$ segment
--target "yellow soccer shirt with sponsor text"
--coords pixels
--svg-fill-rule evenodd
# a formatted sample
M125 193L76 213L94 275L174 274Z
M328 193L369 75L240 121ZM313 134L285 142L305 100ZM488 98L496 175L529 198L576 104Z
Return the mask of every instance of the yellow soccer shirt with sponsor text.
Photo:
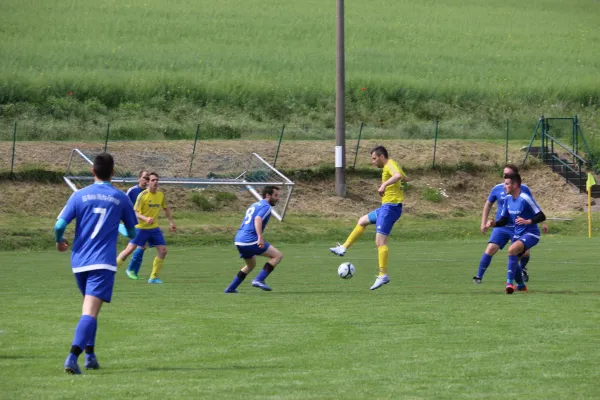
M402 203L404 198L404 192L400 181L399 181L391 185L387 186L383 197L382 198L382 204L395 204ZM386 181L391 178L394 173L399 172L403 179L406 175L403 170L398 166L396 162L391 159L387 159L389 160L383 168L382 175L382 183Z
M150 224L144 221L140 220L136 227L140 229L152 229L158 227L158 217L161 210L167 207L166 205L164 193L159 191L153 194L148 190L143 190L138 196L134 208L136 211L146 217L150 217L154 219L154 223Z

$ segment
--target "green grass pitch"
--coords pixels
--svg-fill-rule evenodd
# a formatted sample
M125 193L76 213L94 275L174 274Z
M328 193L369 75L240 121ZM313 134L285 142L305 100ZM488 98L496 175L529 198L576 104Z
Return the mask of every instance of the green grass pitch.
M277 245L287 256L268 280L274 292L262 292L245 282L236 296L222 293L241 265L233 247L171 248L162 275L164 286L129 280L119 271L113 301L101 311L96 349L102 368L79 376L67 376L62 369L82 303L69 267L69 255L52 252L0 252L2 278L0 294L0 398L92 398L323 399L430 399L485 398L571 399L600 397L600 358L598 262L595 253L600 239L543 238L531 255L529 292L506 296L503 291L507 252L496 255L481 286L470 283L485 245L484 239L457 241L390 241L390 283L377 291L368 291L376 275L376 253L370 240L359 243L342 259L327 252L329 243L317 245ZM358 274L351 280L338 279L335 268L343 261L354 262ZM154 253L151 249L146 256L141 274L148 275Z

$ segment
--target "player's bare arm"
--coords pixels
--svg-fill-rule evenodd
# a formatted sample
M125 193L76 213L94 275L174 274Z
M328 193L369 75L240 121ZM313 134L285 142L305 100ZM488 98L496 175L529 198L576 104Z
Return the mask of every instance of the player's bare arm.
M169 220L170 224L170 228L171 232L175 232L176 230L176 226L172 217L172 213L169 207L167 207L163 209L168 220Z
M264 242L262 229L263 221L262 217L258 216L256 216L254 220L254 225L258 238L258 244L259 248L263 248L264 246Z
M488 219L490 211L491 211L492 203L488 200L487 199L482 211L481 225L480 229L483 235L487 232L488 228L487 224L486 223Z

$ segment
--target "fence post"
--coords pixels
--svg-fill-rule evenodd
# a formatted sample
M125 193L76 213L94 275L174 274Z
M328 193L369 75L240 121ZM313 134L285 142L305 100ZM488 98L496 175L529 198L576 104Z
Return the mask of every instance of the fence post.
M435 124L434 145L433 158L432 168L435 168L436 148L437 146L438 128L438 125L439 121L437 120L436 119Z
M12 154L11 165L10 174L11 178L13 176L14 160L15 156L16 138L17 123L15 120L14 124L13 133L13 141Z
M365 123L361 122L359 133L359 134L355 151L355 156L353 165L352 169L355 170L355 166L356 164L358 151L362 133L362 131Z
M505 163L508 163L508 154L509 136L509 121L507 118L506 123L506 148Z
M193 162L195 156L196 144L198 139L200 123L199 125L198 123L195 135L195 138L193 146L193 151L191 156L190 163L189 172L188 174L191 178L191 174Z
M107 126L106 138L105 139L104 152L108 151L107 150L107 146L110 130L110 121Z
M279 138L278 144L274 161L273 166L274 167L276 166L277 158L278 160L278 155L284 132L285 127L285 123L282 127L282 129Z

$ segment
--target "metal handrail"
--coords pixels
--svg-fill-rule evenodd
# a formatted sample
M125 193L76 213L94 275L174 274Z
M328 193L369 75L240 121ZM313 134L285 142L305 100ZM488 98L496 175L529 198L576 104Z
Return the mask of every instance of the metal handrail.
M558 144L571 155L576 158L578 159L585 164L586 164L589 162L584 159L576 154L559 141L557 139L546 133L543 133L543 135L551 139L552 141L557 143Z

